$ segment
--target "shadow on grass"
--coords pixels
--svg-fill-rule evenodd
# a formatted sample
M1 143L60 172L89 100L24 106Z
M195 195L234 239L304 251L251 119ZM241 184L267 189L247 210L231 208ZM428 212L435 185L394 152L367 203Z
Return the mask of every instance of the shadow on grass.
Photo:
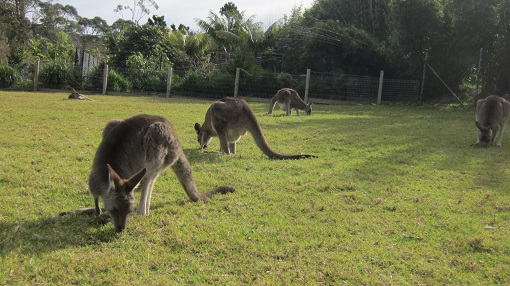
M18 251L25 254L43 253L73 247L98 245L105 242L109 242L116 239L119 235L110 224L106 225L109 217L107 213L100 216L90 215L68 215L62 216L46 217L30 221L23 221L14 223L0 222L0 255L4 256L14 251Z
M319 133L332 135L341 146L332 148L331 151L339 151L359 155L355 168L372 174L374 178L393 175L415 177L417 181L422 180L418 175L424 175L428 178L433 178L437 176L437 180L430 181L429 185L441 184L447 186L451 180L460 181L466 181L463 185L470 189L482 188L497 189L510 180L506 178L505 171L507 146L485 148L471 145L475 140L476 129L470 117L463 111L455 112L422 112L418 109L412 109L408 111L397 110L394 114L377 111L359 113L359 118L354 114L346 118L332 119L317 119L315 124L321 128ZM304 122L284 122L290 130L296 125L305 125L314 126L311 121Z
M216 163L221 162L222 159L223 161L222 155L219 149L217 150L210 149L200 150L200 148L183 148L184 153L188 159L191 165L195 165L193 164L197 162L208 163Z

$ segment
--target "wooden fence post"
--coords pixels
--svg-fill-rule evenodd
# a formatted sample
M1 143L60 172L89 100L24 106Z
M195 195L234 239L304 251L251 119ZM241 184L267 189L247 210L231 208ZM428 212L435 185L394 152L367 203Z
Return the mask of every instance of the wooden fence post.
M235 84L234 97L237 97L238 95L239 82L240 72L240 68L236 68Z
M306 79L305 84L305 91L304 100L307 104L308 103L309 89L309 85L310 79L311 69L307 69Z
M422 78L421 89L419 99L419 103L422 103L423 92L424 90L425 81L426 71L428 56L428 52L426 52L424 62Z
M381 103L382 96L382 92L384 76L384 72L382 69L380 72L379 86L378 91L377 105L380 105Z
M39 70L40 60L37 60L35 63L34 72L33 87L33 91L38 91L38 84Z
M172 64L169 68L167 78L167 85L166 94L166 98L169 98L170 96L172 80L173 69Z
M103 85L102 94L105 95L106 95L107 88L108 74L108 66L109 65L105 64L103 76Z

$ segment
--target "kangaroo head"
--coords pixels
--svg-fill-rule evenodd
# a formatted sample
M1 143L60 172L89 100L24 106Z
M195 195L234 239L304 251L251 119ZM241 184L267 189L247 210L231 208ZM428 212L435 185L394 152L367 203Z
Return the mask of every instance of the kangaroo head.
M493 137L493 130L492 126L485 127L481 125L478 121L474 122L478 129L478 140L481 146L487 146L491 141Z
M113 168L108 163L107 165L109 176L109 184L108 199L104 199L104 207L111 217L115 228L117 232L123 231L125 229L129 213L134 210L134 198L133 191L138 184L143 178L147 170L144 168L130 178L126 179L121 178Z
M304 109L304 110L306 114L307 115L311 115L312 111L312 103L307 103Z
M200 145L201 149L202 149L206 148L212 139L212 137L206 129L198 123L195 123L194 127L197 134L197 139Z

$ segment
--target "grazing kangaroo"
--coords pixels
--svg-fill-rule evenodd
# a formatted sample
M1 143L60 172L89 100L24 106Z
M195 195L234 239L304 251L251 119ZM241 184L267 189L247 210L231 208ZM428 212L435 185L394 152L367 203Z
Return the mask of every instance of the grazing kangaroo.
M240 140L241 136L246 134L249 131L253 137L256 144L263 153L272 159L299 159L313 157L317 157L312 155L284 155L274 152L269 146L262 132L260 125L252 111L245 100L235 98L227 97L212 103L205 116L205 121L202 126L197 122L194 126L201 149L205 149L213 137L219 137L221 148L221 152L227 154L236 154L236 143Z
M192 170L174 130L171 123L162 117L142 114L133 116L124 120L112 120L104 128L102 141L97 149L89 179L89 187L95 203L95 213L99 215L102 211L99 207L99 196L103 201L104 207L111 217L116 230L120 232L125 228L128 216L134 207L134 190L141 190L141 198L136 213L143 215L149 215L151 194L156 180L161 173L170 165L190 199L196 201L204 200L218 193L226 193L236 191L231 187L216 187L203 194L198 191L192 175ZM80 212L90 212L87 208Z
M510 103L503 98L493 95L483 99L478 100L476 106L475 119L475 123L477 127L477 141L476 145L484 146L493 145L500 147L501 145L503 134L508 120L510 116Z
M283 88L278 91L273 97L269 106L269 110L268 114L271 115L275 105L277 102L280 106L280 110L286 111L286 115L289 116L291 115L291 109L295 109L297 116L299 116L299 109L304 110L307 115L311 115L312 109L312 103L307 104L302 100L297 92L293 89L287 88Z

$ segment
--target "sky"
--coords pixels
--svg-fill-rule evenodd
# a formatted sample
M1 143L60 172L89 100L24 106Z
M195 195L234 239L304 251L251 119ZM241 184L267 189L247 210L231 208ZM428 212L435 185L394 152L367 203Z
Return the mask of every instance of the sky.
M228 2L233 2L241 12L244 11L246 18L255 15L255 22L263 22L263 27L267 28L285 15L290 15L294 7L302 6L309 9L315 0L155 0L160 9L151 9L150 18L153 15L164 16L167 25L175 24L177 26L183 24L190 27L194 32L199 30L195 22L195 18L206 20L210 10L219 15L219 10ZM133 6L134 0L54 0L53 3L57 3L74 6L81 17L91 18L98 16L104 19L110 25L118 19L122 18L126 20L131 20L131 14L128 10L121 13L113 12L118 5L126 5ZM141 25L147 21L147 16L140 21Z

